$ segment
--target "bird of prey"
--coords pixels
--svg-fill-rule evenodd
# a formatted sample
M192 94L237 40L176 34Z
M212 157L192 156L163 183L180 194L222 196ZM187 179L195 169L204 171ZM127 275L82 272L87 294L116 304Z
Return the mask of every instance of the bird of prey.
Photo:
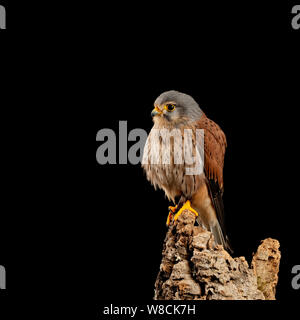
M185 170L188 165L184 161L178 165L174 160L174 148L170 148L171 155L169 164L155 163L151 163L151 161L142 162L142 166L146 173L147 179L154 185L155 189L158 187L164 191L169 200L176 204L175 198L179 198L177 205L168 207L170 211L167 221L168 226L171 220L177 220L179 215L187 208L197 216L197 220L200 225L213 233L216 244L221 244L226 250L231 250L228 239L225 233L224 223L223 188L223 171L225 151L227 144L226 138L224 133L220 127L206 116L197 103L191 96L177 91L172 90L163 93L154 101L154 109L151 114L153 118L154 125L148 137L144 151L143 160L147 156L150 157L150 152L158 152L166 147L164 139L155 140L151 139L155 131L163 129L171 130L175 128L181 131L183 136L184 129L192 129L193 135L196 129L204 129L204 166L201 174L187 175ZM191 143L195 144L194 137ZM154 141L160 145L155 145ZM174 138L173 145L176 143Z

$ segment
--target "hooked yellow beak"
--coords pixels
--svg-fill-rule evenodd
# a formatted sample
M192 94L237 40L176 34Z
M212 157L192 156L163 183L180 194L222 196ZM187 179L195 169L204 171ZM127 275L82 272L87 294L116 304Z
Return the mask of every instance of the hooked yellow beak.
M157 115L161 115L162 113L162 111L157 107L156 107L152 110L151 115L153 117Z

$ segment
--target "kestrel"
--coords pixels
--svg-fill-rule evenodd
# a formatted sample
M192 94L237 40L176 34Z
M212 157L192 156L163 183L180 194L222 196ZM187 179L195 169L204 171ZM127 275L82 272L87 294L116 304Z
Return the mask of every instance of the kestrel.
M187 208L197 216L197 220L200 225L213 233L216 244L221 244L226 249L230 249L229 243L226 236L224 227L223 184L223 172L225 151L227 144L225 135L221 128L214 122L208 118L200 108L196 101L189 95L172 90L162 93L154 102L154 109L151 114L153 118L154 125L149 135L145 146L142 165L146 173L147 179L154 185L155 189L158 187L164 191L169 200L176 204L175 198L180 197L178 203L175 207L169 207L168 226L172 218L177 221L179 215ZM174 159L174 151L176 142L174 138L170 150L171 155L169 164L161 163L152 163L149 161L143 162L146 157L150 158L151 152L156 153L167 148L165 140L160 138L159 140L151 139L158 130L164 129L168 130L179 129L183 137L185 129L192 129L193 135L192 143L194 148L197 148L195 136L196 129L203 129L204 133L204 165L201 174L186 174L186 168L189 167L183 158L183 162L178 164Z

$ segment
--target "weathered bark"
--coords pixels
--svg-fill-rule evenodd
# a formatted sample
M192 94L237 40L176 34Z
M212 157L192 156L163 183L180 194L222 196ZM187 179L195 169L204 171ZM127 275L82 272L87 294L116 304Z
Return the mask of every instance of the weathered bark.
M275 291L278 278L277 274L279 269L280 253L278 240L268 239L263 241L254 257L250 268L244 257L232 258L228 252L224 250L222 246L214 246L213 235L199 226L194 226L195 220L195 215L186 209L176 222L172 223L169 228L164 243L160 268L155 284L155 300L256 300L275 299Z
M266 300L275 300L276 288L278 281L278 277L279 267L281 255L279 249L279 241L269 238L262 241L262 242L254 256L251 265L257 277L258 289L263 292Z

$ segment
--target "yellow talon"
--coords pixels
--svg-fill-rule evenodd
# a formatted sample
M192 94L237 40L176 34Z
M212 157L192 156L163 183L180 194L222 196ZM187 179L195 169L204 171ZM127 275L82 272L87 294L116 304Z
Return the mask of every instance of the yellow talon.
M176 211L177 207L177 205L175 206L170 206L168 207L169 211L168 217L167 218L166 225L169 226L171 221L173 217L173 215Z
M197 217L198 215L197 211L191 207L191 205L190 200L187 200L183 206L181 208L176 214L174 217L174 220L175 222L184 210L188 210L194 213L196 216Z
M177 208L177 204L176 206L171 206L167 207L169 208L169 212L170 210L173 214L176 210Z
M173 216L173 213L171 212L169 212L166 223L167 226L169 226Z

